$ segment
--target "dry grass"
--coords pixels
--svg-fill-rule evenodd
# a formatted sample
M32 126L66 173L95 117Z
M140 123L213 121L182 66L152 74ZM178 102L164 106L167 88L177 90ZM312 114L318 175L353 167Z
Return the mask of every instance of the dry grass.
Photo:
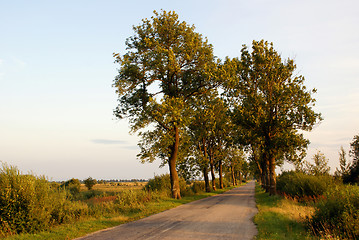
M306 218L311 216L314 212L314 207L300 203L294 200L285 198L280 196L270 196L266 193L257 184L256 189L256 201L258 210L258 214L254 217L254 221L257 225L258 231L257 240L285 240L289 239L294 240L303 240L318 239L314 236L310 235L305 227Z
M148 183L146 182L109 182L111 183L98 184L94 185L93 190L103 191L108 192L120 192L126 189L141 189ZM83 184L81 184L81 191L86 191L87 189L87 187Z
M289 219L299 222L305 222L308 216L309 217L313 215L315 208L312 206L301 205L299 204L295 201L288 199L281 199L283 200L279 201L277 206L271 207L267 207L267 209L266 210L280 214L286 215Z

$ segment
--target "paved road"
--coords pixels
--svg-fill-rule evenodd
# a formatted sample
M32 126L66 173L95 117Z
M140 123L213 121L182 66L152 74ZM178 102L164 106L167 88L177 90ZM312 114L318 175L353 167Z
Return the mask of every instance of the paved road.
M218 239L222 240L227 239L238 239L242 240L251 239L257 234L257 230L252 220L257 211L255 204L254 191L255 182L251 181L246 185L234 189L222 194L207 198L177 207L149 217L88 235L78 239L85 240L115 240L124 239L128 240L161 239L169 240L180 239Z

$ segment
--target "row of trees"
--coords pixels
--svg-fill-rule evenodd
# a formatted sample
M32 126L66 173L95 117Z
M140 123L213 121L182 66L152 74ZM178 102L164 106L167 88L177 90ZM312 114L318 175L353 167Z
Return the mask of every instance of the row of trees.
M308 143L299 130L311 130L313 126L321 120L321 116L312 110L315 100L312 96L316 89L307 90L304 84L304 77L295 75L296 67L292 59L283 61L278 53L273 49L273 44L263 41L253 41L252 51L243 45L240 58L227 58L223 61L214 56L213 47L202 35L196 32L194 27L180 21L176 13L163 11L154 15L150 20L144 18L141 25L133 27L135 34L126 41L127 51L124 55L114 54L116 62L120 64L119 72L114 81L114 86L118 95L118 105L113 113L119 118L128 117L132 132L139 131L141 151L138 156L143 162L159 158L169 166L172 192L172 197L181 198L178 171L183 175L201 172L209 187L208 173L210 172L214 182L216 169L221 182L223 168L235 175L245 168L244 151L250 152L252 164L267 191L276 194L276 180L275 167L284 160L299 162L303 157Z

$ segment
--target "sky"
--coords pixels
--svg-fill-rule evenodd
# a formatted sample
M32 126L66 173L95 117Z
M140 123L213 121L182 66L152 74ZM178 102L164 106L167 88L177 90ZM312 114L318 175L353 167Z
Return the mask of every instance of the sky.
M213 0L152 1L144 0L120 1L70 0L54 1L10 1L0 0L0 161L17 167L23 172L46 176L51 180L84 179L90 176L97 179L146 179L169 171L166 167L159 169L160 162L141 164L136 156L139 152L137 145L139 139L136 134L129 134L129 123L125 120L117 120L113 114L117 98L112 84L119 66L114 63L113 53L125 54L125 39L133 35L132 26L141 24L141 19L150 18L155 10L175 11L182 20L195 27L214 47L214 54L220 58L239 57L243 43L250 47L252 41L262 39L271 42L284 59L293 58L297 66L297 73L305 77L305 85L310 89L315 88L319 91L313 96L317 100L315 110L323 114L324 121L304 136L311 141L307 157L309 161L318 150L324 153L333 172L339 164L339 150L342 145L347 152L354 136L359 134L359 1L355 0Z

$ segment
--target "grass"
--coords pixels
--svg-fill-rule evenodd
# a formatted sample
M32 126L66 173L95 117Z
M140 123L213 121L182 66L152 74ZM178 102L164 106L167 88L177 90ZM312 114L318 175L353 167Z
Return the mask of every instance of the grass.
M4 238L7 240L42 240L49 239L56 240L71 239L83 236L92 232L107 228L112 227L128 222L140 219L178 206L187 203L218 194L225 192L234 187L230 187L225 189L221 189L208 193L201 193L196 195L185 197L181 199L175 199L169 198L152 201L145 203L143 208L139 209L129 209L118 214L109 215L105 217L95 218L84 218L78 221L69 224L65 224L55 227L48 231L35 234L21 234Z
M258 230L257 240L285 240L289 239L293 240L314 239L318 239L308 233L304 223L307 217L311 216L314 211L314 207L301 204L295 201L278 196L270 196L262 190L260 186L256 184L256 201L258 210L258 214L254 217L254 221L257 226Z
M126 189L141 189L145 186L147 182L111 182L109 183L97 184L93 186L93 190L96 190L106 192L119 192ZM81 191L87 191L87 186L86 188L85 184L81 184Z

